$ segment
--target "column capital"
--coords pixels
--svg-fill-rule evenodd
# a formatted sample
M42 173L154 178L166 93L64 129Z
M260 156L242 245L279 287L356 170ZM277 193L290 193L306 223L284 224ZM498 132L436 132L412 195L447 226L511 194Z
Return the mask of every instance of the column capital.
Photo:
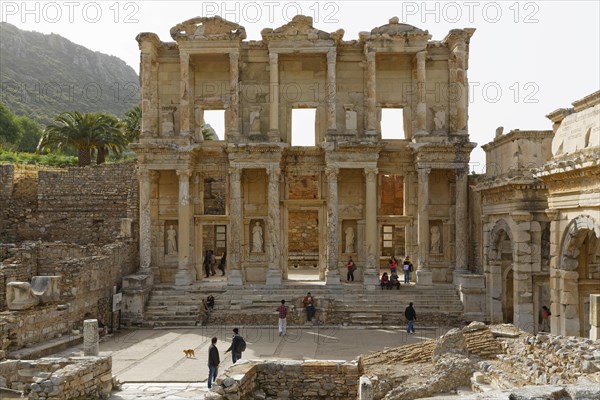
M374 62L376 57L376 50L368 47L366 47L364 53L365 51L365 55L367 62Z
M431 171L431 168L427 167L423 168L418 168L418 171L417 169L419 179L422 179L427 178Z
M228 170L229 175L231 180L235 180L239 181L241 178L241 169L237 167L230 167Z
M234 51L234 52L229 53L229 56L230 62L238 62L239 60L240 55L239 52Z
M469 171L468 166L464 166L466 167L461 167L457 169L456 170L456 174L457 178L463 178L466 176L468 176Z
M278 166L271 166L266 168L266 172L269 177L269 179L278 180L281 174L281 168Z
M363 172L367 180L372 180L376 179L378 172L378 168L374 167L368 167L363 169Z
M328 180L337 180L337 177L339 173L339 167L327 166L324 171L326 175Z
M269 50L269 62L270 64L274 64L278 62L278 53L273 51Z
M191 176L192 171L190 169L186 169L182 170L179 169L175 171L180 180L185 179L189 179Z
M416 53L416 58L417 62L425 62L428 54L429 53L425 50L421 51Z

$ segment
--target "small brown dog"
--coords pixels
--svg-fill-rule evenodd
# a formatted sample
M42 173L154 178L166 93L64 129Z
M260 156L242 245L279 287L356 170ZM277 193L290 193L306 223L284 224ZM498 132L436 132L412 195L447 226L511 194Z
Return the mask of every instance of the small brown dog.
M195 359L195 354L194 349L184 349L183 351L186 357L194 357Z

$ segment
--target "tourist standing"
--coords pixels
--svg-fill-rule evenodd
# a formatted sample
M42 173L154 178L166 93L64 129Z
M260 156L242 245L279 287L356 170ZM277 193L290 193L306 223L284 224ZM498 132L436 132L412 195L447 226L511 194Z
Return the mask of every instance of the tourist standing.
M234 327L233 331L234 335L233 334L232 341L230 347L226 351L226 353L230 351L232 352L232 362L235 364L242 356L242 352L246 350L246 345L245 341L242 336L239 335L239 329Z
M396 273L397 269L397 260L392 256L388 262L390 270L390 275Z
M215 269L216 265L216 258L213 251L211 249L210 254L210 268L211 274L213 277L216 273Z
M220 260L219 267L222 273L222 277L223 276L225 275L226 261L226 252L224 251Z
M216 346L217 341L217 337L213 337L211 340L211 345L209 346L208 359L208 366L209 370L208 381L207 385L209 389L212 387L212 384L216 379L218 373L218 369L220 362L220 358L218 349Z
M541 324L541 329L539 329L543 332L550 332L550 319L551 313L548 307L544 305L542 308L541 315L542 319Z
M412 334L410 333L415 334L414 326L414 322L416 319L416 312L413 307L413 303L411 301L408 306L405 310L405 316L407 320L407 333Z
M356 270L356 266L351 256L350 256L347 263L347 280L348 282L352 281L353 283L354 279L354 271Z
M403 263L404 281L405 285L410 283L410 274L413 270L413 266L408 256L406 256Z
M207 279L210 275L210 269L211 255L209 250L206 250L203 262L204 272L205 272L205 276Z
M285 304L285 300L281 300L281 304L279 305L277 309L279 318L278 323L279 336L285 336L286 334L286 328L287 322L286 317L287 319L288 308Z

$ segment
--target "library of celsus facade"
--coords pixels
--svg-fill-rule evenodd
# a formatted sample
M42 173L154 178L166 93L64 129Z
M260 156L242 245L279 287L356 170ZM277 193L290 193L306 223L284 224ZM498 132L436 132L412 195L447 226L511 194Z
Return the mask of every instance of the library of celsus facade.
M456 283L459 275L468 273L469 258L468 177L469 154L475 145L468 136L467 70L472 29L454 29L442 40L433 40L428 32L392 19L387 24L361 33L358 38L345 39L343 30L328 33L314 28L310 17L296 16L290 23L275 29L263 29L261 41L247 41L244 27L218 18L193 18L170 29L174 42L162 43L154 33L142 33L137 38L141 51L142 134L139 143L133 146L139 161L140 197L140 262L142 271L152 272L154 281L184 285L204 279L203 259L210 250L219 258L226 251L229 286L256 282L275 286L287 279L291 268L312 271L329 285L336 285L346 278L346 262L351 256L358 266L356 278L368 286L376 284L380 270L390 257L411 256L418 284ZM389 109L402 110L404 137L383 139L380 124ZM315 116L314 127L292 133L292 116L295 109L312 109ZM216 132L218 137L203 134L206 114L219 110L224 119L224 132ZM314 137L314 146L293 146L293 135Z

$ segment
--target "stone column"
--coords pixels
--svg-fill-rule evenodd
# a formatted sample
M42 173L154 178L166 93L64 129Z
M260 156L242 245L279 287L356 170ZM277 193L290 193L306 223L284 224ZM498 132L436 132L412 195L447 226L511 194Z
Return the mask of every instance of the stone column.
M271 139L275 139L280 138L279 128L278 124L279 120L279 82L278 59L278 53L273 52L269 52L270 82L270 100L269 123L269 135Z
M83 334L84 342L83 344L84 356L88 357L93 356L99 356L99 344L98 319L85 319L83 326Z
M325 276L326 285L341 285L338 263L339 241L339 231L338 226L339 222L338 207L338 183L337 181L339 169L335 167L326 167L325 172L327 180L328 193L327 202L327 224L328 228L327 237L327 268Z
M327 126L328 134L335 134L337 131L336 108L336 62L337 54L335 50L330 50L327 54Z
M454 83L456 86L458 96L456 104L456 133L467 134L468 104L468 97L466 63L466 45L462 43L455 48L453 52L456 62L455 66L456 68L456 80Z
M367 69L366 88L367 86L366 109L366 126L365 135L377 135L377 110L376 87L376 55L375 51L371 49L366 50Z
M456 172L455 201L455 267L454 276L464 274L468 272L467 264L468 260L468 220L467 205L468 199L467 195L468 187L468 177L467 170L461 168ZM454 279L455 284L458 284L458 280Z
M193 97L191 92L192 88L190 84L190 54L184 51L180 51L180 102L179 110L180 122L180 137L189 137L191 130L191 105Z
M418 202L418 238L419 254L417 270L417 283L423 285L432 285L432 273L429 268L428 261L428 257L430 249L429 226L429 180L430 168L418 168L419 191Z
M230 66L230 93L231 95L229 109L229 135L235 136L239 134L240 130L239 100L239 52L234 52L229 54Z
M590 294L590 340L600 340L600 294Z
M514 325L527 332L533 333L535 328L533 306L533 288L531 264L531 236L530 227L532 219L532 215L528 212L513 212L509 215L515 223L516 229L512 232L513 248L512 254L513 260L513 287L514 299L513 303L514 315Z
M374 289L378 281L378 266L379 253L377 223L377 176L378 172L377 168L365 168L364 172L366 180L366 203L365 201L366 211L365 242L366 246L366 258L367 262L364 274L364 285L369 289Z
M145 41L141 46L140 77L141 89L141 108L142 112L141 125L141 132L140 136L144 138L158 135L157 114L158 105L155 103L157 98L154 94L153 88L154 84L154 74L155 54L156 50L154 44L149 41Z
M240 286L243 285L241 269L241 248L242 218L243 220L242 209L241 182L241 169L234 167L229 169L229 201L230 207L228 241L227 252L228 264L230 268L228 275L228 285Z
M268 268L266 282L267 285L281 285L282 281L281 258L281 223L280 200L280 176L281 174L279 166L273 166L266 169L268 176L268 210L267 233L266 252L268 256Z
M139 213L140 227L139 231L140 239L139 247L140 255L140 273L147 274L151 274L151 224L150 201L150 189L151 183L149 170L145 169L138 169L140 205Z
M426 63L427 51L421 51L416 54L416 64L417 90L416 97L417 101L416 110L416 120L417 122L415 136L424 135L428 134L426 122L427 122L426 82Z
M177 170L176 172L179 178L178 225L178 270L175 279L176 286L184 286L189 285L194 281L189 271L190 241L190 222L191 220L189 190L189 182L191 174L191 170Z

